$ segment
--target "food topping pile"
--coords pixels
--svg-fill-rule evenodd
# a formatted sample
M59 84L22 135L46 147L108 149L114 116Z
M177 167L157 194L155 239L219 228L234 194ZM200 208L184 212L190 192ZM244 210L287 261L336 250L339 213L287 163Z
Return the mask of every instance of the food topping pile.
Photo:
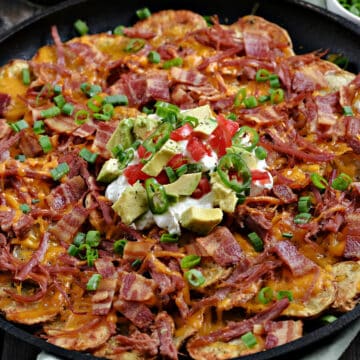
M356 307L360 292L360 77L323 58L327 53L294 54L290 37L284 29L257 16L246 16L231 24L220 24L217 16L203 17L187 10L166 10L153 14L146 8L137 11L139 21L131 27L117 26L112 32L90 35L86 22L79 20L74 25L80 35L64 43L55 25L51 30L53 45L44 46L29 60L13 60L0 69L0 312L10 321L28 326L35 334L60 347L110 359L131 360L163 358L176 360L183 353L196 360L228 359L270 349L300 338L307 330L336 320L339 315Z

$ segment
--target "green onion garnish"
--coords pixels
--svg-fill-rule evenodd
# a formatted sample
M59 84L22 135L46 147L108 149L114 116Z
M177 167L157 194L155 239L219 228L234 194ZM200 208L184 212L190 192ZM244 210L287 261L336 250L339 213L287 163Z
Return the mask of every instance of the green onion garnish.
M307 213L310 211L311 205L311 200L310 196L302 196L304 197L300 197L298 201L298 211L301 213Z
M288 298L288 299L290 302L293 301L293 295L291 291L283 290L279 290L281 291L278 291L277 295L277 299L280 300L284 298Z
M70 171L70 169L67 163L66 162L62 162L64 163L61 163L55 168L51 170L50 171L52 178L56 181L60 179Z
M248 332L241 336L241 339L246 346L246 347L251 348L253 348L256 344L257 346L257 341L255 336L254 336L252 332Z
M278 75L274 74L270 74L272 75L269 75L269 80L270 86L272 89L276 89L280 87L280 83Z
M28 123L23 119L13 123L8 123L9 126L16 132L20 132L20 131L29 127Z
M83 21L79 19L74 23L74 27L76 30L81 36L87 34L89 30L88 26L87 26L86 22Z
M171 183L177 180L177 176L175 171L170 167L165 167L165 171L169 179L170 184Z
M88 100L87 105L90 110L96 113L100 111L101 107L102 107L103 101L102 97L98 95L96 95L94 96Z
M155 51L150 51L147 57L150 62L156 64L158 64L160 62L161 58L159 53Z
M268 95L262 95L258 97L258 102L261 103L265 103L265 102L270 100L270 96Z
M98 153L94 153L85 148L84 148L79 152L79 156L81 157L89 163L95 163L96 160L98 156Z
M253 108L257 106L258 106L258 104L257 100L255 96L250 96L246 97L243 101L246 108Z
M325 315L321 317L321 321L322 321L329 324L332 323L338 319L336 316L332 315Z
M75 120L74 120L77 125L81 125L89 121L90 119L90 115L88 111L84 110L80 110L76 112L75 116Z
M128 241L125 239L122 239L115 241L113 248L114 248L114 252L118 254L123 255L124 249Z
M264 69L259 69L256 74L256 78L255 76L256 81L260 82L264 82L268 80L269 80L270 72L268 70Z
M186 174L188 170L188 165L186 164L184 164L182 165L175 170L177 177L181 177L182 175Z
M62 112L63 113L69 116L71 116L73 113L74 109L74 105L70 103L65 103L61 110Z
M289 238L289 239L293 237L293 233L288 232L284 232L283 234L282 232L282 236L285 238Z
M114 106L121 105L128 105L128 99L126 95L122 95L118 94L119 95L111 95L107 96L103 99L106 104L110 104Z
M84 244L86 236L86 234L81 232L78 232L75 237L73 241L73 244L77 246L79 246L83 244Z
M134 38L130 40L124 49L124 51L132 53L136 53L144 47L146 42L145 41L144 39L138 38Z
M66 101L63 95L61 94L58 95L53 98L55 104L61 109L66 103Z
M140 266L142 262L142 261L141 259L137 259L133 261L131 265L133 268L136 268Z
M259 146L255 148L255 155L259 160L263 160L266 159L267 155L267 152L263 147Z
M225 117L230 120L235 121L237 120L237 118L236 114L232 113L230 113Z
M151 15L151 11L146 7L144 8L142 8L136 11L136 13L137 17L141 20L149 18Z
M123 35L124 33L125 26L121 25L118 25L118 26L114 28L113 33L113 34L118 35Z
M163 64L163 68L166 69L170 69L171 67L178 66L182 66L183 62L183 59L179 57L177 57L164 62Z
M97 230L91 230L87 232L85 239L85 243L92 247L96 247L100 244L101 238L100 232Z
M354 116L354 114L351 106L344 106L343 109L343 114L346 116Z
M87 283L86 288L89 291L93 291L97 290L97 289L102 278L103 277L99 274L93 274Z
M144 106L141 111L146 114L149 115L149 114L153 114L154 112L153 110L145 106Z
M21 211L25 214L28 214L31 210L30 206L26 204L22 204L19 206Z
M55 86L54 84L53 91L55 95L57 95L61 94L62 90L62 86L57 84Z
M327 56L327 60L335 64L344 69L346 69L348 66L349 62L349 58L344 56L341 54L330 54Z
M274 296L273 290L269 287L263 287L259 292L257 297L259 302L262 304L267 304L273 300Z
M68 252L69 255L74 256L74 257L78 255L79 251L78 247L76 245L72 244L68 247L67 253Z
M22 71L22 81L24 85L29 85L31 81L30 72L28 68L23 68Z
M98 256L98 251L97 249L93 249L86 244L85 244L81 246L87 245L86 256L86 258L88 266L94 266L95 260L98 259L99 255Z
M36 204L40 202L40 199L32 199L31 202L32 204Z
M61 112L60 108L56 106L53 106L53 107L46 109L40 111L40 115L44 118L52 118L58 116Z
M160 242L165 243L174 243L178 242L179 238L179 235L175 234L171 234L165 233L161 235Z
M201 272L202 271L200 271L196 269L192 269L184 273L184 275L189 284L193 286L194 287L198 287L204 284L205 282L205 278Z
M45 126L44 121L40 120L38 120L34 122L33 126L33 130L35 134L43 134L45 131Z
M26 160L26 156L23 154L19 154L15 156L15 159L21 162L24 162Z
M277 104L281 103L284 99L284 90L280 88L277 89L270 92L270 100L271 104Z
M253 233L249 233L248 236L249 241L253 247L256 252L260 252L263 251L264 247L264 245L262 239L258 236L256 232L251 232Z
M46 135L44 135L39 138L39 143L42 148L45 154L46 153L50 152L52 149L52 144L49 137Z
M180 264L182 269L188 269L192 268L200 263L201 259L201 257L196 255L187 255L181 260Z
M91 98L92 97L96 95L101 92L102 92L102 88L98 85L94 85L87 83L82 83L80 86L81 91L86 95Z
M328 185L328 183L326 179L318 174L319 173L312 173L310 176L312 182L315 187L321 190L324 190Z
M241 105L244 100L246 96L246 88L240 88L238 92L236 94L234 100L234 106L237 107Z
M297 224L305 224L309 222L311 218L312 217L310 213L299 213L301 214L297 214L294 218L294 223Z
M344 173L340 173L333 181L331 185L332 188L336 190L344 191L347 190L347 189L352 182L352 181L351 177Z

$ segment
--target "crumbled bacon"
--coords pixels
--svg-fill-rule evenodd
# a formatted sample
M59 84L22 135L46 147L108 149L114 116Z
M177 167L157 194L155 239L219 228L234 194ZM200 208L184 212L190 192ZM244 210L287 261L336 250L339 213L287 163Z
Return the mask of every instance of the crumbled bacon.
M173 319L165 312L161 312L156 316L154 326L156 329L159 338L160 344L159 351L160 355L167 359L176 360L178 359L177 350L174 344L172 336L173 336L175 327Z
M265 347L268 349L281 345L285 344L289 342L297 339L301 337L302 335L303 326L301 321L288 320L286 321L270 321L265 323L265 330L267 334L266 339Z
M7 94L3 93L0 93L0 117L4 116L4 114L7 108L11 101L11 97Z
M122 273L121 276L121 283L119 295L121 299L128 301L146 302L154 300L154 295L155 283L152 279L147 279L141 275L134 273Z

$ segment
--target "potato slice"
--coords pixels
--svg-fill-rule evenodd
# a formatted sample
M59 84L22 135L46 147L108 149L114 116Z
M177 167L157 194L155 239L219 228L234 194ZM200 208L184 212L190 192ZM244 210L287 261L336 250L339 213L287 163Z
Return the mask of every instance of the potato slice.
M335 282L337 289L335 300L332 307L340 311L349 311L353 309L357 303L356 296L360 294L360 261L357 262L353 261L348 261L344 262L341 262L333 266L333 271L335 278Z
M204 284L201 287L197 288L197 290L206 288L212 285L217 283L221 280L227 278L230 274L232 270L231 268L226 268L222 267L213 261L211 260L203 260L201 264L201 271L206 280Z

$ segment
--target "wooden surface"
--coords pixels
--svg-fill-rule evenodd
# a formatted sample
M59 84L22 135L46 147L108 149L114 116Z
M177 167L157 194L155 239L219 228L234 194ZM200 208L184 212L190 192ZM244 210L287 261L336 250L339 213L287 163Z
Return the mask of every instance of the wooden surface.
M0 35L12 26L30 17L35 14L41 13L45 7L43 6L36 6L27 1L15 0L0 0ZM0 330L0 338L1 360L35 360L38 353L39 349L9 335ZM350 346L340 359L342 360L360 360L360 335L359 333ZM316 1L311 0L312 4Z

